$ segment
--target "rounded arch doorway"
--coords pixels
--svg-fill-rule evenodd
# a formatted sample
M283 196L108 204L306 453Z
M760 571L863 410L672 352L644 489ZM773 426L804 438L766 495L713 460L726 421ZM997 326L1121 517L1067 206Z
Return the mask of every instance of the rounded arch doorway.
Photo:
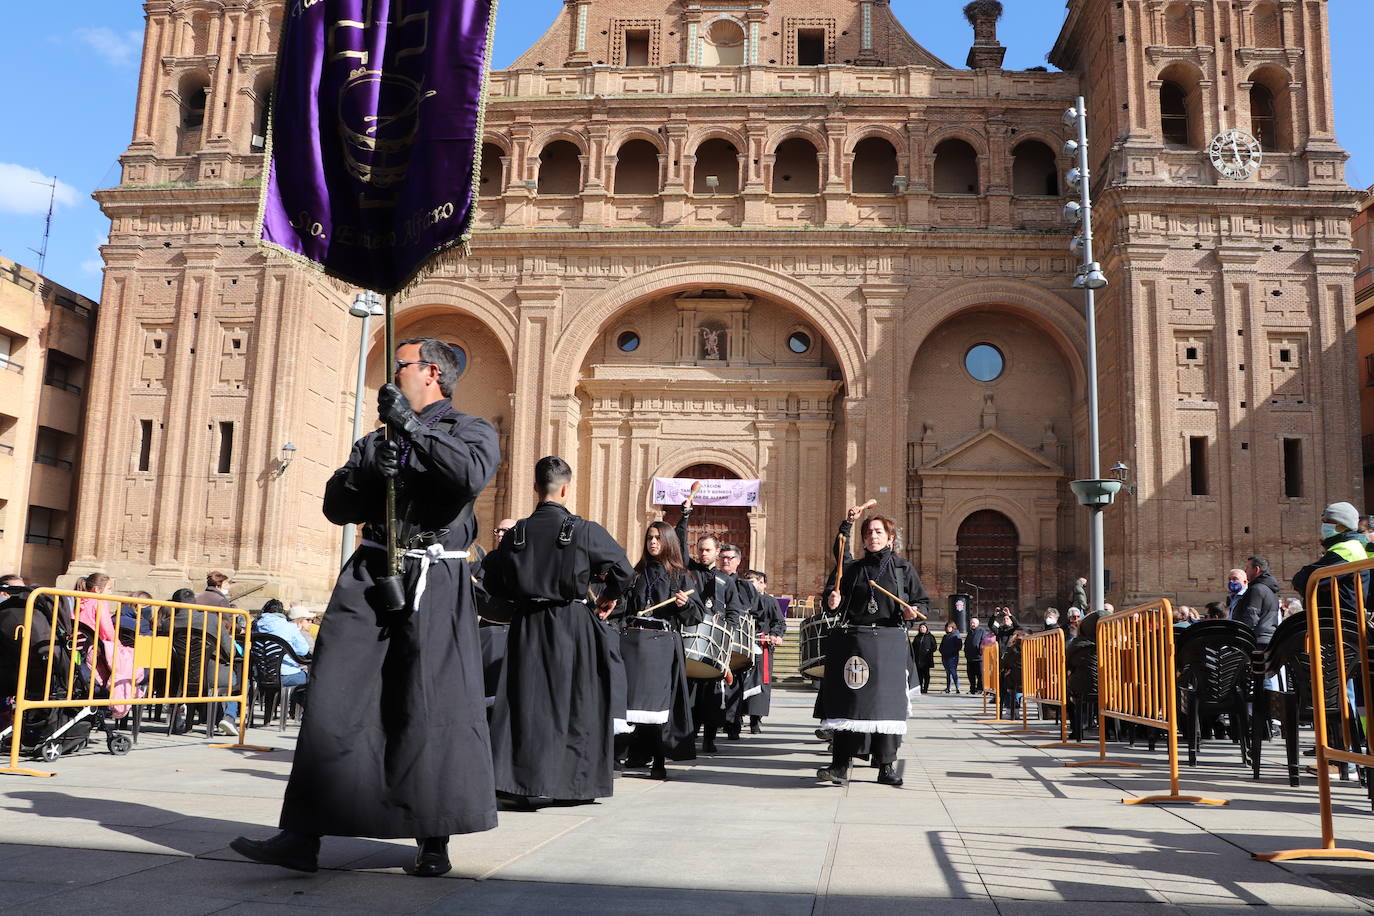
M731 543L741 549L741 570L749 568L752 545L749 518L750 507L710 506L695 506L691 516L688 533L691 543L683 546L685 553L695 556L695 539L706 534L714 535L721 544ZM688 466L673 476L680 478L702 480L739 479L739 475L720 465L707 463ZM678 505L664 508L664 521L675 526L681 517L681 509Z
M969 590L974 596L974 609L985 621L994 607L1007 606L1016 611L1019 605L1018 533L1014 523L1005 515L994 510L980 510L968 515L959 526L956 539L956 557L957 591Z

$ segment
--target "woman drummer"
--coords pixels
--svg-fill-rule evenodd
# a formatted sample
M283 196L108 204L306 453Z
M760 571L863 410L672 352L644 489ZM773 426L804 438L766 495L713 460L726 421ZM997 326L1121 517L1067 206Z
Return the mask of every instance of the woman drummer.
M651 609L652 620L663 621L675 633L701 622L706 611L700 599L696 577L685 567L679 543L673 528L663 521L654 521L646 528L643 553L635 568L635 574L623 603L626 628L637 626L641 614ZM681 638L673 635L673 648L676 658L663 658L651 671L627 662L627 679L652 678L670 682L670 707L668 721L654 724L637 723L630 739L625 767L638 768L651 764L650 778L667 779L665 757L690 758L693 729ZM637 686L631 683L632 695Z
M905 715L892 725L884 720L889 713L871 712L865 705L873 701L872 710L906 709L907 689L906 661L907 645L904 633L900 636L900 653L892 664L872 665L854 657L852 644L847 644L841 631L836 631L827 643L826 669L829 681L824 692L823 727L834 728L831 765L818 771L818 780L842 785L847 779L851 759L867 752L879 770L878 783L900 787L902 780L893 769L902 734L883 731L888 727L905 732ZM859 529L864 553L856 560L845 560L837 591L833 571L824 593L827 609L843 612L843 630L869 628L905 628L906 622L923 615L930 601L913 566L893 551L897 525L891 518L875 514L865 518ZM839 529L846 536L863 509L854 506ZM868 684L870 670L877 683ZM897 638L880 640L898 645Z

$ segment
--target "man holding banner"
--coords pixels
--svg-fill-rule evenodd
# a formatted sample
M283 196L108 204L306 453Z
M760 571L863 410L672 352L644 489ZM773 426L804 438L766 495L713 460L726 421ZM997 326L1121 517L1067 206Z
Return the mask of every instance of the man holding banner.
M449 871L448 836L496 827L496 807L469 553L477 531L471 507L500 462L493 426L452 409L457 361L444 341L417 338L395 346L394 298L438 252L465 247L474 210L493 15L493 0L314 0L287 4L273 103L260 221L262 245L336 279L385 295L385 350L396 362L378 398L383 427L355 443L348 461L325 486L325 514L332 522L364 524L364 542L342 569L318 638L310 714L304 721L276 837L261 841L239 837L230 846L249 859L303 871L315 871L321 835L414 838L420 843L414 874L431 877Z

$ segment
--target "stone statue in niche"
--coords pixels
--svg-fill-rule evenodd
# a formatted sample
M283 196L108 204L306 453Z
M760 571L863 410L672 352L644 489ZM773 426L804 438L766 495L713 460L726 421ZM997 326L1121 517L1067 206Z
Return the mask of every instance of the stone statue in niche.
M721 339L722 331L711 327L700 328L703 340L704 358L716 360L724 359L721 350Z

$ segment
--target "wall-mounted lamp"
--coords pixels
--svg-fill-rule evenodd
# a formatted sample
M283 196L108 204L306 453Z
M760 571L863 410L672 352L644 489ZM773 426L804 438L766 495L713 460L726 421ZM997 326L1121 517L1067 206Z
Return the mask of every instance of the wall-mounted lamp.
M715 175L706 175L704 181L706 188L714 195L719 185L719 177Z
M905 192L908 185L908 177L903 175L894 175L892 181L892 186L895 194L899 195Z
M1122 461L1118 460L1109 471L1118 480L1122 482L1122 488L1126 490L1134 495L1136 489L1135 485L1128 482L1130 474L1130 468Z
M293 461L297 447L292 443L288 441L281 448L274 477L281 477Z
M527 180L523 182L524 188L532 194L538 191L538 182L535 180Z

